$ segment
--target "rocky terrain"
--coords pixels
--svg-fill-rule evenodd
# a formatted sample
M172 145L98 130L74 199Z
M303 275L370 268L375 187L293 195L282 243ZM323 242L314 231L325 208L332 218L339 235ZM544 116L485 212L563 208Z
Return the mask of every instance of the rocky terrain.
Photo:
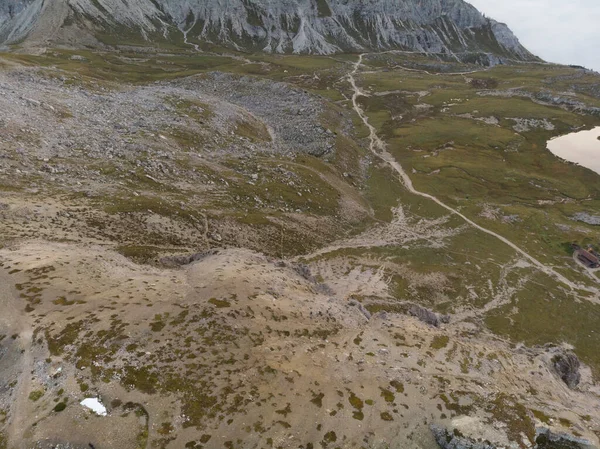
M131 1L127 10L110 1L0 2L3 39L26 39L0 57L0 449L27 448L149 448L590 449L600 447L600 293L598 270L585 268L573 258L572 247L598 247L599 175L554 157L545 144L555 136L600 125L600 76L583 69L542 63L532 58L507 31L461 1L395 2L380 1L371 9L358 2L294 2L245 1L238 3ZM470 52L521 62L491 66ZM110 35L121 37L117 47L100 41ZM66 45L75 36L85 36L76 48ZM216 36L215 23L232 23ZM357 49L387 50L355 54L342 53ZM477 31L486 27L494 47ZM445 53L435 57L410 50ZM361 41L348 30L361 28ZM252 53L270 40L265 53ZM266 11L287 18L276 22Z
M0 41L9 44L27 40L31 44L44 45L48 42L73 44L116 43L109 37L125 33L125 41L133 39L160 42L177 41L211 43L239 50L284 53L332 54L342 52L397 49L440 54L450 58L492 64L508 59L532 61L537 59L523 47L507 26L487 18L464 0L430 0L423 2L382 0L368 5L358 1L322 0L283 1L279 0L235 0L226 2L183 0L134 0L125 9L119 0L57 0L50 2L39 0L3 0L0 4Z

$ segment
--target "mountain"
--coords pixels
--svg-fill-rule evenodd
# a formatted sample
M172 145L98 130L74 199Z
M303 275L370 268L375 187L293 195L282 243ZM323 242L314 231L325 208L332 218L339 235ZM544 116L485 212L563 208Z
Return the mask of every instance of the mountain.
M200 42L208 42L243 51L260 51L280 53L326 54L397 49L429 53L439 53L463 58L464 54L483 53L498 58L522 60L537 59L524 48L506 25L485 17L475 8L462 0L379 0L375 1L341 0L127 0L0 0L0 43L11 44L26 41L33 43L76 43L89 42L91 37L103 40L102 35L135 34L147 41L166 40L183 42L181 37Z

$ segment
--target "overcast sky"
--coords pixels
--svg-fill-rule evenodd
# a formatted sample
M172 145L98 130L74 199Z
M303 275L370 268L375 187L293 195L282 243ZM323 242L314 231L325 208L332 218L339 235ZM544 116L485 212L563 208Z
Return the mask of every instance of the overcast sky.
M487 16L508 24L524 46L535 54L548 61L569 64L582 65L600 72L600 0L466 0Z

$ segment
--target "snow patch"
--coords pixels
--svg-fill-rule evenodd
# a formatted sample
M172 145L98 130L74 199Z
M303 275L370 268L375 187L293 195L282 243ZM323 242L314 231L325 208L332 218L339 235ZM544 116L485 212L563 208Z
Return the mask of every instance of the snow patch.
M85 407L91 410L95 413L100 416L107 416L107 410L105 406L101 402L98 398L85 398L80 404Z

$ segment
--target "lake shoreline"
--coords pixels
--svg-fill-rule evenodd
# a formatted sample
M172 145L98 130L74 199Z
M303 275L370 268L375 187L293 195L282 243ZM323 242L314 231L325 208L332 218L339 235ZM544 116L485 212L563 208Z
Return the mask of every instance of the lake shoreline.
M590 130L578 131L558 137L552 139L548 141L547 146L548 150L558 157L566 161L574 163L600 174L600 127L596 127Z

